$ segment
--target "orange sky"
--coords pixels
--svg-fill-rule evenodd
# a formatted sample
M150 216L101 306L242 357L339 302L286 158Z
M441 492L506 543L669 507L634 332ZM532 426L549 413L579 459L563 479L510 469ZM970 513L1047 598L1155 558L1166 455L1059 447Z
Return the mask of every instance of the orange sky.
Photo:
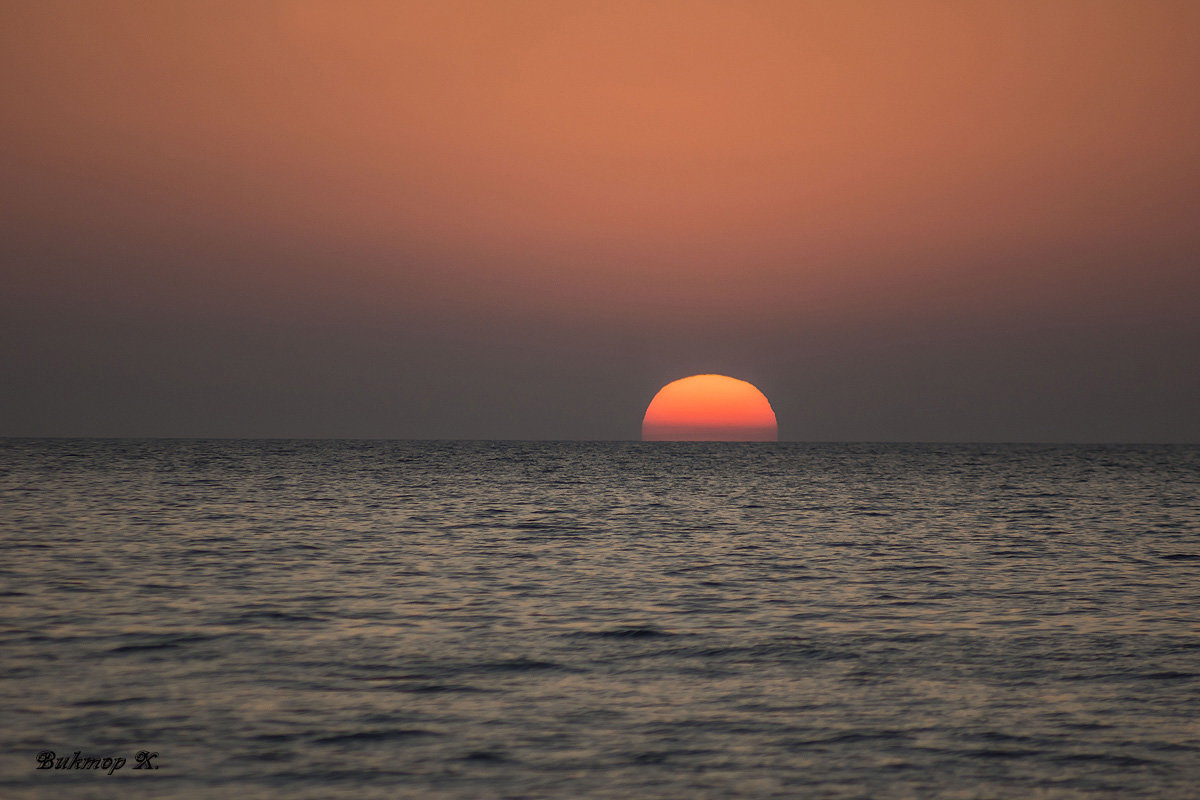
M758 337L902 329L914 320L982 320L999 327L1050 317L1096 326L1187 318L1200 288L1196 256L1200 251L1200 4L1189 2L399 2L39 2L0 7L0 159L7 282L17 305L121 314L282 321L308 314L351 323L417 317L450 330L484 319L570 330L639 332L649 343L661 325L746 331Z
M897 276L929 284L971 250L1136 237L1165 243L1194 235L1194 220L1176 206L1181 195L1194 195L1200 157L1200 7L1190 3L693 3L445 3L19 4L6 7L3 77L7 158L29 178L80 183L79 208L55 206L99 227L114 210L93 207L105 194L133 216L166 216L156 224L227 236L298 238L403 258L414 252L463 264L465 274L434 277L439 293L469 295L474 273L502 268L518 290L557 300L622 300L631 278L645 291L708 303L715 293L749 305L795 307L797 292L831 302L860 286ZM1000 292L1024 291L1023 275L1013 275ZM365 279L390 284L384 264Z

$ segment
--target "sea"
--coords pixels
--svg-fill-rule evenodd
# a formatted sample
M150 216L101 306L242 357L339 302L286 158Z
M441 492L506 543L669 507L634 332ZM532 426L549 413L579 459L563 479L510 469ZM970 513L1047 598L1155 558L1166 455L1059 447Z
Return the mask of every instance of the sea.
M1022 798L1200 798L1200 446L729 443L0 439L0 796L7 798L439 798Z

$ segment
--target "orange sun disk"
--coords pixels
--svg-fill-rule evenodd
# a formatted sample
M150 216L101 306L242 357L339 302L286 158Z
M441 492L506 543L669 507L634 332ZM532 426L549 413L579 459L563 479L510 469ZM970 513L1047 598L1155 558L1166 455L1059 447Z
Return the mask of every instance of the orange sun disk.
M658 391L647 408L642 425L642 440L647 441L778 441L778 429L776 417L765 395L750 383L722 375L705 374L692 376L671 382Z

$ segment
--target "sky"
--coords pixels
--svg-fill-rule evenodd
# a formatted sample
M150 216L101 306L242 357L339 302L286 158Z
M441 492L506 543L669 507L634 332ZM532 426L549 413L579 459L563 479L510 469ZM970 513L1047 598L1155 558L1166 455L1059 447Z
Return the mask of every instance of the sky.
M646 405L664 383L701 372L749 380L771 399L783 441L1200 442L1200 4L1192 2L982 2L736 1L122 2L0 1L0 435L592 439L637 439Z

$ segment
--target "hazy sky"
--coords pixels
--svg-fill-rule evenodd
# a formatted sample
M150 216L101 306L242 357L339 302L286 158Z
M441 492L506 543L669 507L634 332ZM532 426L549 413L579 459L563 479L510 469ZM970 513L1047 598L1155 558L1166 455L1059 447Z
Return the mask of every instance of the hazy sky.
M0 434L486 438L638 438L644 407L665 382L697 372L719 372L754 382L773 402L783 440L1200 441L1200 2L853 2L616 2L65 2L0 0Z

